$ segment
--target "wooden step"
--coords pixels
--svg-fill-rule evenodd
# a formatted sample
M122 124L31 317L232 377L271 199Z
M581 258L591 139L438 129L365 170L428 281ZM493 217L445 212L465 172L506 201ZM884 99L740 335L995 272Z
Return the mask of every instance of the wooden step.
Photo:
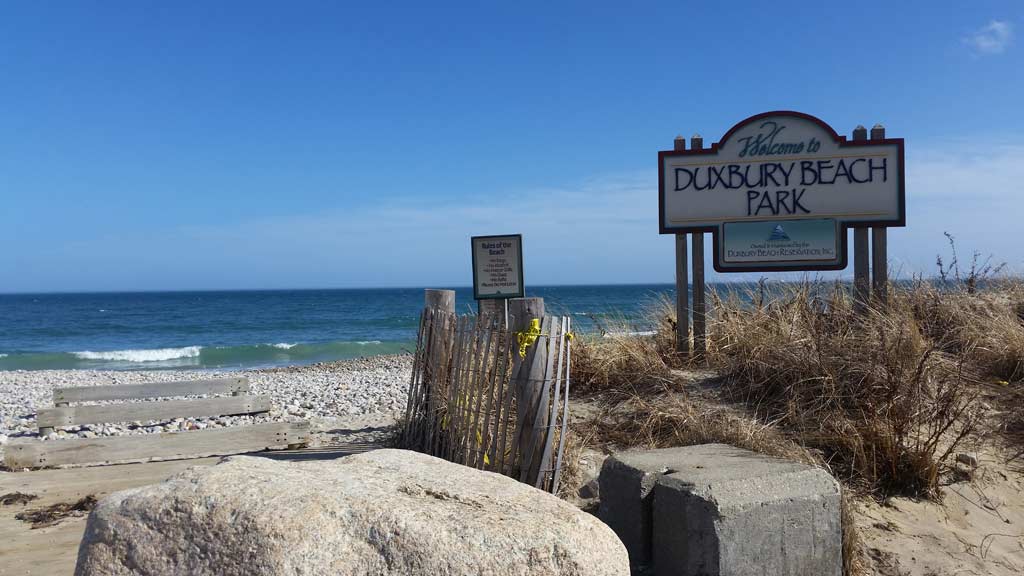
M55 388L53 392L53 402L57 405L75 402L140 399L163 397L172 397L202 395L220 395L245 394L249 392L248 379L243 377L155 383Z
M267 396L225 396L191 400L174 400L97 405L73 406L39 410L37 414L37 426L41 429L87 424L126 422L167 421L175 418L210 417L267 412L271 410L271 399Z
M104 464L133 461L144 461L156 458L173 459L236 454L308 443L310 427L308 421L290 423L285 422L169 433L103 437L90 439L40 440L19 440L9 443L5 448L5 466L13 470L65 465Z

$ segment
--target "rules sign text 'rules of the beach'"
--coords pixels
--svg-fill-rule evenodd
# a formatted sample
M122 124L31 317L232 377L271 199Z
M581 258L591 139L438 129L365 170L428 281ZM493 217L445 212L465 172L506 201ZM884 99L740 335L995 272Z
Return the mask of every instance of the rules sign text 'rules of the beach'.
M661 151L659 157L660 233L667 234L694 232L712 232L715 243L715 268L731 272L727 263L721 262L720 243L725 224L764 222L781 223L803 220L834 221L845 250L845 230L850 226L905 226L904 143L900 138L849 141L820 119L798 112L780 111L759 114L741 122L728 131L721 141L706 149ZM845 266L845 258L827 266L808 265L808 269Z
M471 238L473 269L474 298L478 300L487 299L497 299L520 298L524 296L522 252L522 235L504 235L502 236L476 236Z

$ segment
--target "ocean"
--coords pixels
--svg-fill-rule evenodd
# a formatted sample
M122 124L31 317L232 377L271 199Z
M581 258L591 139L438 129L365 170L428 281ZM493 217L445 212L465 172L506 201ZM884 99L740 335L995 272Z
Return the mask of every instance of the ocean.
M79 369L149 370L154 369L242 369L303 364L409 351L414 347L415 334L423 301L423 289L367 289L30 294L0 295L0 370ZM577 332L595 331L606 320L640 321L643 309L661 294L674 298L674 285L613 285L609 286L557 286L529 288L526 295L543 297L549 314L572 314ZM471 288L457 288L456 303L460 314L475 310Z

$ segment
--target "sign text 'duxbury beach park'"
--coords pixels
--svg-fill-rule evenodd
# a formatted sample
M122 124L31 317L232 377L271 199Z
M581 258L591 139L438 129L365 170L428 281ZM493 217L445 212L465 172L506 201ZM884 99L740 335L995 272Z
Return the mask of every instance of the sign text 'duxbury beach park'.
M904 223L903 190L903 144L901 139L858 142L850 142L835 133L827 124L813 117L793 112L778 112L759 115L738 124L717 144L706 150L667 151L659 153L661 196L661 225L663 233L703 230L710 231L724 222L790 219L836 219L844 223L870 223L900 226Z
M758 114L735 125L719 142L706 149L659 151L659 225L661 234L713 233L715 269L723 272L753 270L811 270L840 269L846 266L846 229L851 226L891 227L905 225L904 142L899 138L848 140L823 121L804 113L783 111ZM808 225L794 225L805 220Z

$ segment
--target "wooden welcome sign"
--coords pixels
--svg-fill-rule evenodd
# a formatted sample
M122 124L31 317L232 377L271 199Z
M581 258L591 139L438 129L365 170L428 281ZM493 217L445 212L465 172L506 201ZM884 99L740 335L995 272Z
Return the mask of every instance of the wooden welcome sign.
M868 229L872 230L872 266L876 296L884 304L887 290L887 227L906 225L904 139L885 137L885 129L878 124L870 132L858 125L851 140L838 134L831 126L814 116L794 111L775 111L755 115L736 124L716 143L705 149L699 136L692 138L689 150L683 137L676 138L673 150L658 152L659 188L659 232L676 236L677 346L681 352L689 353L689 317L693 314L695 355L703 355L705 332L704 263L704 233L712 233L714 269L719 272L748 272L838 270L847 268L847 229L854 229L855 300L862 309L870 297ZM687 235L693 239L693 310L690 305L687 254Z

